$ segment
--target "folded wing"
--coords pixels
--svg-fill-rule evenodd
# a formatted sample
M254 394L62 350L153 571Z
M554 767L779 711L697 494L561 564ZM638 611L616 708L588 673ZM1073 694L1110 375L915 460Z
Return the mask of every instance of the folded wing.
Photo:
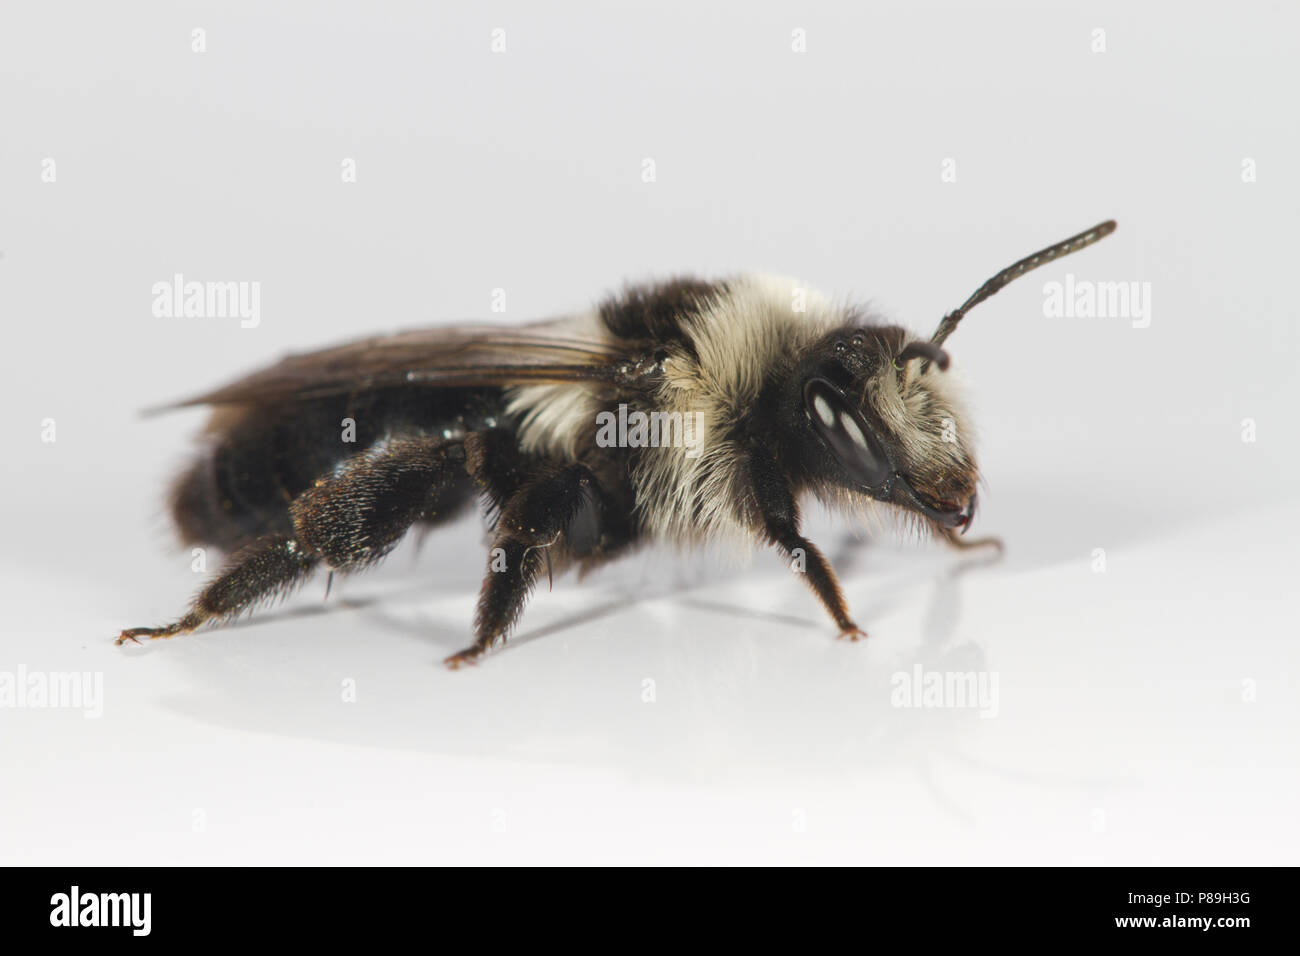
M274 365L209 392L152 411L198 405L255 404L304 400L387 387L408 386L439 388L464 387L496 387L573 382L604 382L617 385L630 358L628 348L608 342L574 336L556 322L518 328L460 326L416 330L357 341L322 350L289 355Z

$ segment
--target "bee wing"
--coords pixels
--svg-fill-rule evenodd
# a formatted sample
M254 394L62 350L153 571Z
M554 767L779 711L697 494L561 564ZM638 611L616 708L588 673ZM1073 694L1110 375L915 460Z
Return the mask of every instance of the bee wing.
M618 366L629 357L627 351L608 342L573 336L554 322L518 328L464 326L417 330L357 341L317 351L289 355L276 364L210 392L148 411L152 412L204 404L239 404L293 401L402 385L421 387L506 387L516 385L589 381L615 383L619 380Z

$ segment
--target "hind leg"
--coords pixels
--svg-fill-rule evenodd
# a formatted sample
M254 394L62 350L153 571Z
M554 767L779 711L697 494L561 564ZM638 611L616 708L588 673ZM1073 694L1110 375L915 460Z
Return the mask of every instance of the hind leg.
M209 620L233 617L249 607L290 590L310 573L318 560L315 556L307 554L298 542L286 536L272 535L235 553L226 570L200 592L189 612L172 624L161 627L140 627L123 630L116 640L118 646L129 640L138 643L141 637L166 638L193 630Z
M267 536L235 554L223 572L198 595L189 611L174 623L161 627L134 628L121 631L117 644L142 637L161 638L191 631L205 623L228 619L280 595L302 582L320 562L332 570L350 571L375 563L393 548L416 520L448 517L468 500L470 485L462 446L421 438L395 440L350 459L339 473L316 484L290 503L294 534Z

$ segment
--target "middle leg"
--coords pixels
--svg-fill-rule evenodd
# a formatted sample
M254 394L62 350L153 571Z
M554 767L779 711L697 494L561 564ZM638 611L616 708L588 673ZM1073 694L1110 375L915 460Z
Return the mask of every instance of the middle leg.
M602 493L591 470L582 464L562 465L543 463L533 477L522 482L502 501L475 618L475 643L444 660L452 669L473 662L512 631L542 570L554 563L561 568L598 548L603 517Z

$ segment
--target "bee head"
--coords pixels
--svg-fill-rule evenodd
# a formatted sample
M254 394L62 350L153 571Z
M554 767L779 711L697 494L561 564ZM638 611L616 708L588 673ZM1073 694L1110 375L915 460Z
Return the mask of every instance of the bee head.
M937 345L913 340L901 327L847 327L827 335L806 357L795 377L794 424L801 437L801 456L812 478L919 515L940 528L967 529L974 515L978 474L961 409L948 376L949 356Z
M967 530L974 515L978 474L960 407L947 376L949 358L942 346L968 312L1012 281L1034 269L1093 244L1116 230L1115 220L1109 220L1011 264L981 285L961 306L944 316L929 341L915 340L901 328L847 325L819 342L800 365L795 377L798 394L788 396L789 424L802 436L801 455L810 477L917 513L939 528Z

